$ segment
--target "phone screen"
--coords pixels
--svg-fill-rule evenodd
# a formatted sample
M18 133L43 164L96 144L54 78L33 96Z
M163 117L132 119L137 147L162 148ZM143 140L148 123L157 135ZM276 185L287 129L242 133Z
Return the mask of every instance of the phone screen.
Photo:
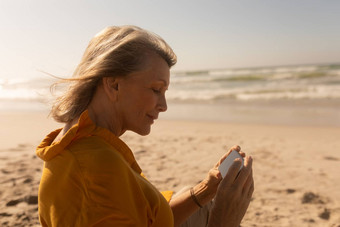
M220 165L218 168L223 178L224 178L228 171L230 167L233 163L235 159L240 158L242 160L242 164L240 168L240 171L243 167L244 163L243 157L236 151L234 149Z

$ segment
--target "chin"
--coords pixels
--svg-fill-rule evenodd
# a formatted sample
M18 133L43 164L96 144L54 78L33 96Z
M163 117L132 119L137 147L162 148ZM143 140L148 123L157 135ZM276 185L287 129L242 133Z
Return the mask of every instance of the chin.
M134 132L142 136L144 136L149 135L151 131L151 127L144 127L146 128L136 129L138 130L133 130Z

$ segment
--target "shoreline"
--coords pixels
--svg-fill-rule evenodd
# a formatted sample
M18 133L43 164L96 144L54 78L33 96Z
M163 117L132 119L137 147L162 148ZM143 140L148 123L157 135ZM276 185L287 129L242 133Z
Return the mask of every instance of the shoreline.
M293 99L247 100L225 99L209 100L203 101L187 100L183 101L179 100L171 100L167 101L168 105L168 110L164 113L160 113L159 119L164 120L177 120L211 122L251 124L279 125L320 126L340 127L340 99ZM29 114L41 114L43 118L47 118L50 106L43 102L31 101L8 101L0 100L0 116L19 115L24 113Z
M168 111L160 114L160 118L167 120L178 120L199 121L246 124L277 125L302 126L315 126L340 127L340 100L336 99L328 99L312 100L308 99L300 100L253 100L243 101L230 99L228 100L220 100L201 102L189 101L168 101Z

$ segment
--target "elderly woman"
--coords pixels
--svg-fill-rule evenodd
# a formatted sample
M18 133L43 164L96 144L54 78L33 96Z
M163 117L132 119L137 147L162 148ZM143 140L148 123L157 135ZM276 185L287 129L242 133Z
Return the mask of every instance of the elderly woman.
M178 226L184 223L188 224L191 218L198 219L193 214L203 207L201 210L209 208L205 213L207 220L199 222L204 226L239 226L249 204L253 192L252 159L246 156L244 168L239 172L240 160L236 160L223 180L217 168L226 155L210 170L206 178L198 185L174 198L168 192L160 193L144 176L129 147L119 138L125 131L130 130L141 135L149 135L151 126L158 117L159 113L167 110L165 93L169 85L169 70L176 62L176 56L166 42L156 35L134 26L123 26L121 27L108 27L94 37L89 44L81 61L72 78L66 80L70 85L68 91L56 100L51 112L56 121L65 123L64 128L53 131L39 144L36 153L45 162L39 190L39 213L42 226ZM241 152L239 147L235 147L237 151Z

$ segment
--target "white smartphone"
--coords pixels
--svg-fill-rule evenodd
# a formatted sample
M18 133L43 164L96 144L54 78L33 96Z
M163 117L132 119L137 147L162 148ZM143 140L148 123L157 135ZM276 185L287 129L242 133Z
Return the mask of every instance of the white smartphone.
M241 170L243 168L244 162L243 158L237 151L233 150L220 165L218 168L223 178L224 178L228 171L230 167L233 163L235 159L240 158L242 160L242 164L239 170Z

